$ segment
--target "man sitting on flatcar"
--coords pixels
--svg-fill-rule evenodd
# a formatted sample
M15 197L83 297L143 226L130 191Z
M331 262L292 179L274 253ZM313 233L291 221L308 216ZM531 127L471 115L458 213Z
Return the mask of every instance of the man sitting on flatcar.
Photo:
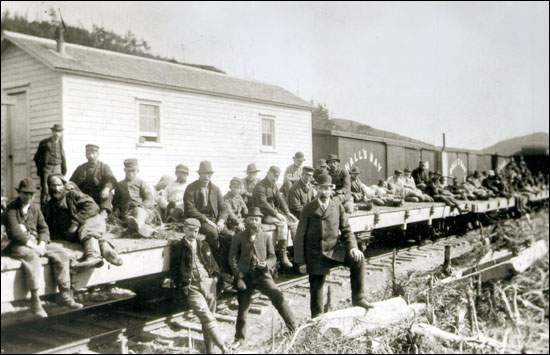
M289 210L294 216L299 217L302 211L303 207L314 199L316 194L312 183L314 179L313 176L314 172L313 168L308 166L304 166L302 170L302 176L298 181L293 184L289 192Z
M354 209L353 197L351 195L351 181L350 176L348 171L340 166L340 161L339 157L335 154L330 154L326 160L328 167L328 174L330 175L334 185L335 185L333 200L340 203L344 206L346 212L350 214L353 213Z
M423 161L419 161L419 166L412 171L412 176L415 182L417 188L418 188L423 191L424 191L426 187L429 182L429 173L427 167L426 169L427 164Z
M372 190L375 191L375 195L376 199L374 201L375 205L377 200L380 200L384 203L380 206L397 207L402 206L403 202L402 198L391 193L391 192L388 188L387 182L383 180L379 180L378 184L370 186Z
M468 212L467 208L463 209L458 202L449 191L445 190L444 180L444 176L437 176L432 178L432 180L428 186L426 190L428 194L432 197L435 202L442 202L451 207L458 210L460 213L464 213Z
M31 295L31 303L30 310L35 316L43 318L48 316L43 307L39 297L39 290L42 283L43 272L40 257L48 258L55 282L59 288L60 298L60 304L74 309L83 308L82 304L75 302L71 293L70 264L71 254L60 245L50 243L50 236L49 229L41 211L32 201L37 189L31 178L21 180L17 189L18 197L8 204L6 211L6 230L9 243L6 254L15 259L20 260Z

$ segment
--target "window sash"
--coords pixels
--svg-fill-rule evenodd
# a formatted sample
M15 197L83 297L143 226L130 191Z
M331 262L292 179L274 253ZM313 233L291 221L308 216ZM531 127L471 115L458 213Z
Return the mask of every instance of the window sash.
M275 129L274 120L270 118L262 118L262 146L267 147L274 147L275 143Z
M160 113L159 106L157 105L143 103L139 103L139 137L150 138L155 138L154 141L159 142L160 134Z

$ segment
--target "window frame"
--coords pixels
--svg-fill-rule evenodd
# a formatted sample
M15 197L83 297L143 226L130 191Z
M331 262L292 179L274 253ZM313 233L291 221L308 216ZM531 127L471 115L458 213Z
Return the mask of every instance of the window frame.
M262 152L270 152L272 153L276 152L277 142L276 136L277 128L276 120L274 115L263 114L259 114L259 128L260 132L259 136L260 150ZM263 145L263 136L264 135L263 126L264 120L270 120L272 123L272 145Z
M147 99L137 98L136 99L137 132L137 140L136 147L162 147L162 136L161 132L162 118L162 112L161 101ZM150 131L141 131L141 105L145 105L157 107L158 111L158 132ZM156 142L148 141L141 142L141 138L145 136L149 137L153 137L156 133L157 140Z

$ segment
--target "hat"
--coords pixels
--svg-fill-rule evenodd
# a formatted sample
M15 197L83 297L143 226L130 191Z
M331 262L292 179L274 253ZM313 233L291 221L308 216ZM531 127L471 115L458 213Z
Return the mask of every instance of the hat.
M312 167L308 166L304 166L302 169L302 172L305 173L309 173L313 174L314 170Z
M319 159L319 167L327 167L327 164L325 159Z
M409 168L405 168L404 171L404 173L411 173L411 170Z
M263 217L263 215L259 207L251 207L246 217Z
M242 181L241 179L237 177L233 177L230 181L230 186L237 185L242 186Z
M138 163L137 159L134 158L124 159L124 165L125 169L137 169L138 167Z
M293 158L294 159L304 159L305 161L305 157L303 152L296 152Z
M178 164L176 167L175 171L178 172L182 172L188 174L189 174L189 170L187 166L182 164Z
M184 222L184 227L191 227L200 228L201 226L201 224L199 220L194 218L187 218Z
M332 161L336 161L340 162L340 158L339 160L338 155L334 154L329 154L326 160L327 164L328 163Z
M17 188L16 189L17 192L22 192L33 193L37 191L38 189L35 184L33 180L29 178L25 178L20 181L20 182Z
M281 171L279 167L275 166L272 166L270 167L268 172L273 172L279 174L281 173Z
M488 170L487 173L488 176L495 176L495 171L493 170Z
M359 168L360 167L355 166L351 169L350 174L360 174L361 172Z
M256 167L255 163L252 163L247 166L246 174L247 173L259 172L260 170Z
M54 124L51 128L52 131L57 131L62 132L64 130L62 126L63 125L58 124Z
M395 175L402 174L402 171L397 169L393 171L395 172L394 173Z
M334 184L332 184L332 179L330 175L326 174L322 174L318 176L317 181L318 185L321 186L330 186L334 188Z
M88 150L97 151L99 150L99 146L94 144L86 144L85 149Z
M199 169L197 172L200 174L205 173L214 173L211 162L206 160L200 162Z

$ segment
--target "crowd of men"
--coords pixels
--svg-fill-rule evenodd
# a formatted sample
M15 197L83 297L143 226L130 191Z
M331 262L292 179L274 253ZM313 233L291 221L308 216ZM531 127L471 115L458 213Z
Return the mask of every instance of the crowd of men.
M52 127L52 136L41 142L34 158L40 180L40 208L31 202L38 189L31 178L22 179L17 188L18 197L7 205L2 221L7 233L7 247L2 243L3 252L21 261L26 274L31 295L31 312L40 317L47 316L39 298L40 256L49 258L60 293L60 304L76 309L84 306L74 300L71 290L70 270L99 267L106 261L119 267L124 262L106 237L107 217L118 221L132 234L145 238L151 237L163 222L180 223L185 236L175 244L171 262L172 278L178 292L200 319L208 353L217 345L224 353L229 349L219 333L213 313L217 296L224 286L224 275L231 275L239 304L234 347L242 345L246 338L246 320L253 292L257 290L266 295L281 315L290 332L297 328L294 315L272 277L277 265L287 269L304 265L309 276L311 317L315 317L323 312L323 285L331 267L344 264L351 269L352 304L368 308L364 288L365 273L362 253L348 223L348 215L359 209L369 210L375 206L399 206L406 202L443 202L463 212L458 200L476 200L499 196L514 196L524 200L528 194L540 191L548 183L544 176L533 177L523 160L511 163L500 173L489 171L486 177L476 172L462 183L455 179L449 185L441 174L428 171L423 161L413 170L395 171L393 176L369 186L361 181L359 168L354 167L349 171L341 166L339 156L332 154L321 160L316 168L304 165L304 153L298 152L293 157L294 162L283 172L282 188L277 186L282 170L272 165L263 178L259 178L260 171L253 162L246 167L246 177L231 179L228 192L224 194L211 180L215 170L209 161L200 162L197 181L188 182L190 169L182 163L175 167L175 177L164 175L153 189L139 177L139 162L135 159L124 159L125 179L117 181L108 165L99 160L99 146L88 143L85 148L87 162L77 167L69 180L65 179L67 168L61 139L63 128L57 124ZM82 258L75 260L63 246L50 240L59 240L80 243L84 252ZM293 243L293 264L288 255L288 244L292 239ZM267 233L262 225L271 225L275 233Z

